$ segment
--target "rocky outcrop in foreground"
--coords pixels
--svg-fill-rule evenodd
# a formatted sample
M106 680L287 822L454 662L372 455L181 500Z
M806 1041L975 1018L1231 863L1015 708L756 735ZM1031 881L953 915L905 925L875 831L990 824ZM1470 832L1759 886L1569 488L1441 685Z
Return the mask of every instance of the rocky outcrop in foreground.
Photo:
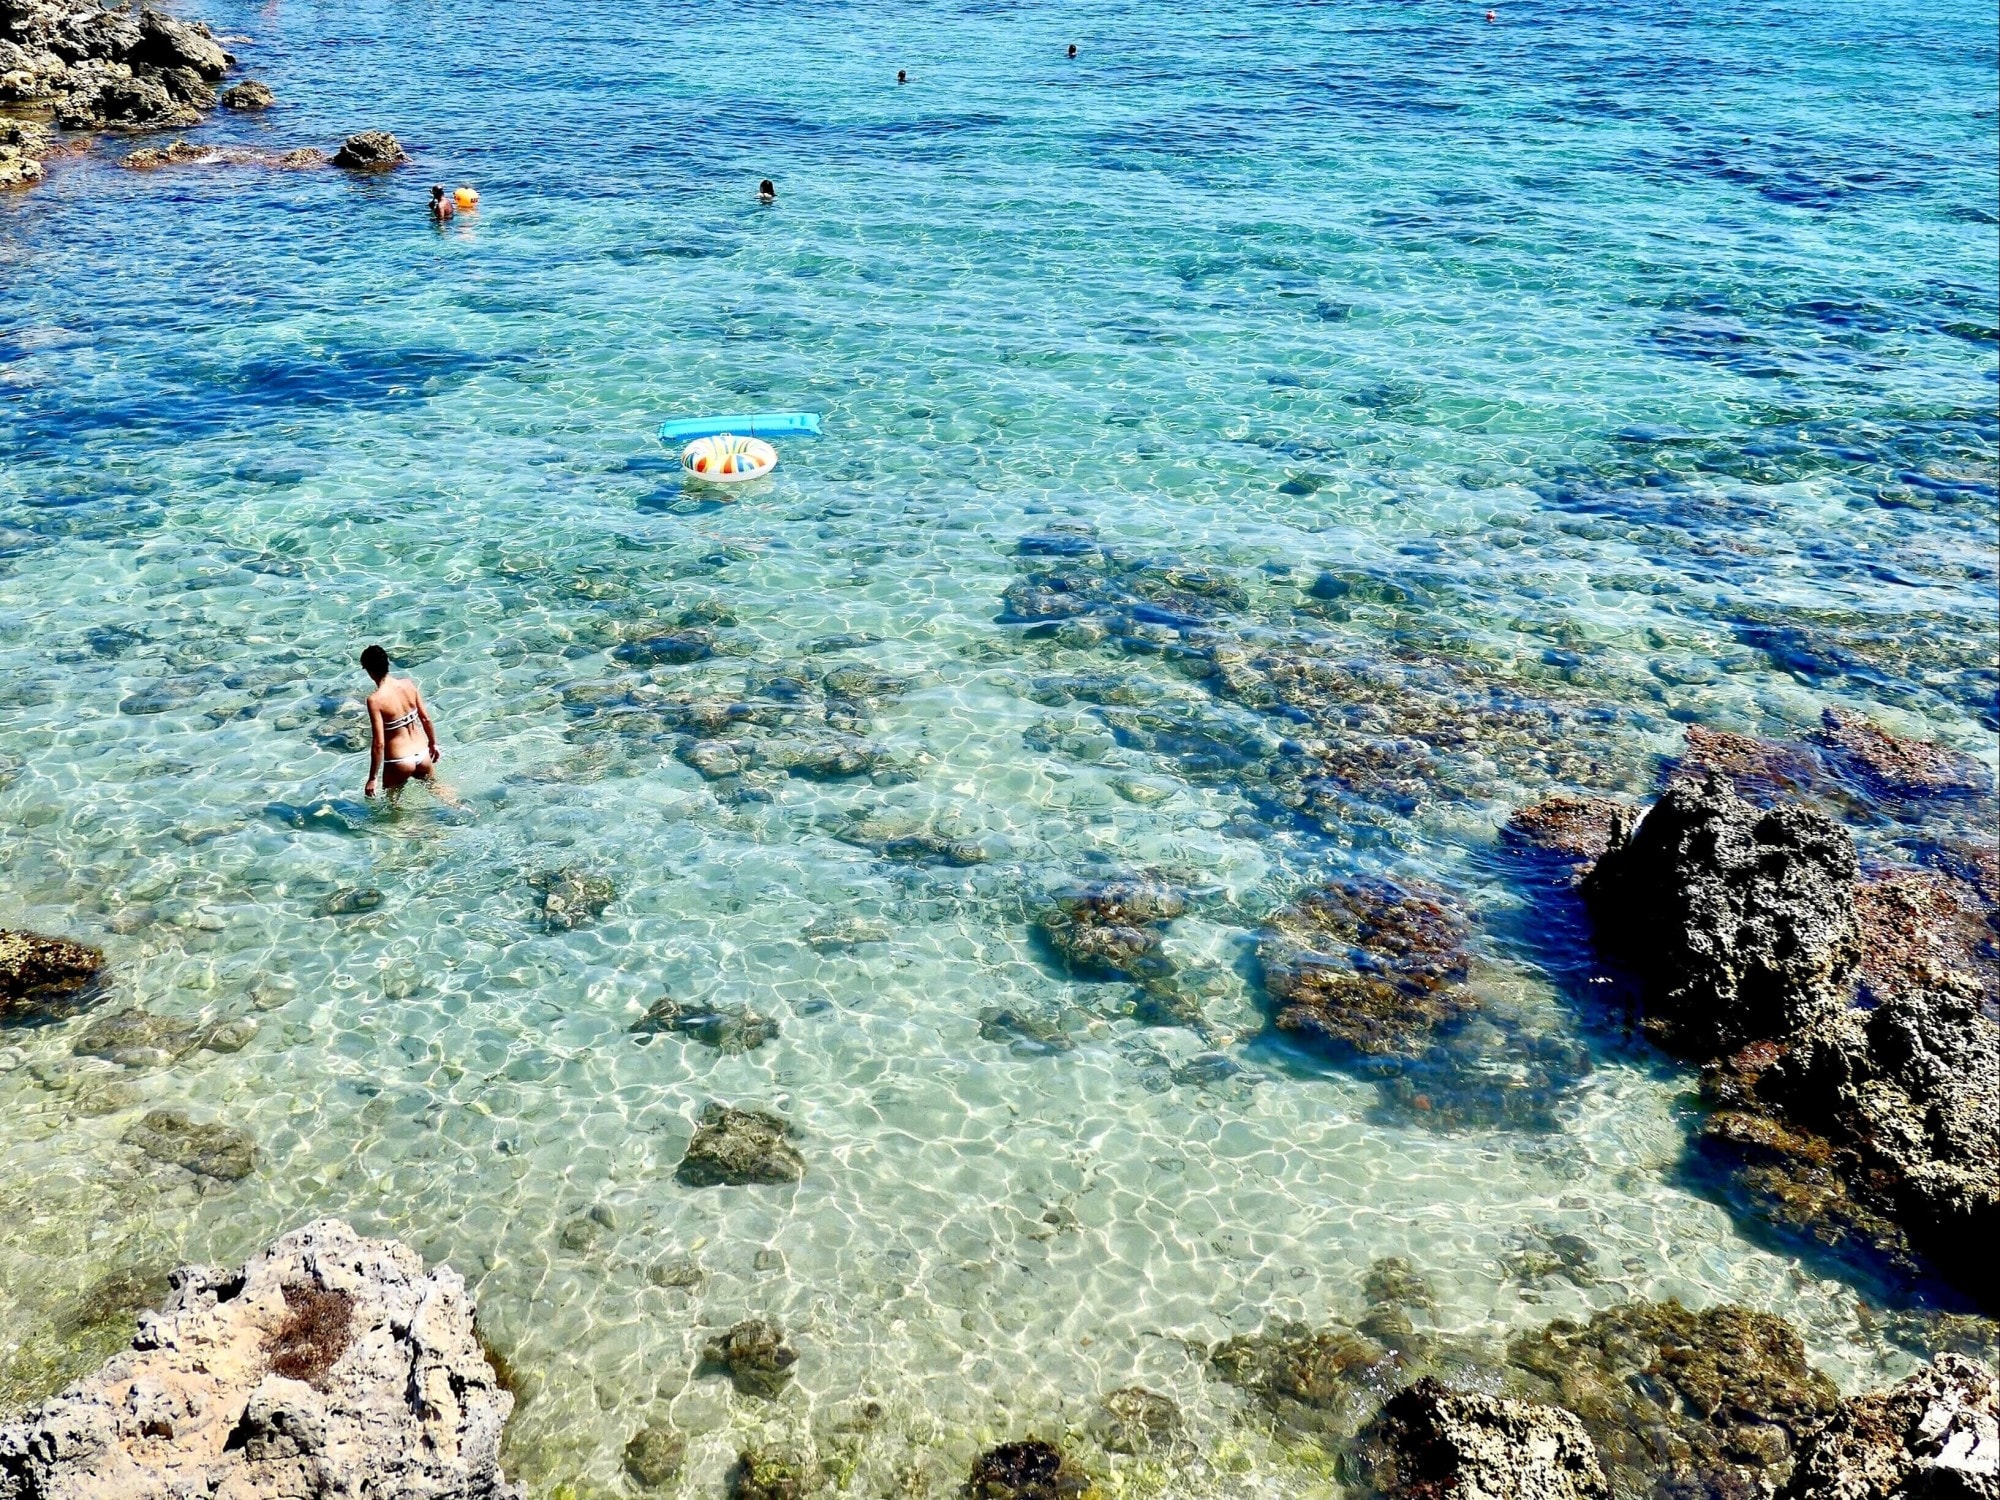
M174 1273L167 1307L143 1316L131 1349L38 1409L0 1427L0 1500L269 1500L273 1497L392 1496L404 1500L517 1500L498 1468L499 1439L513 1405L478 1344L464 1281L446 1266L427 1273L419 1254L398 1242L363 1239L342 1222L324 1219L282 1237L236 1271L189 1265Z
M1922 1500L1926 1497L1992 1497L2000 1494L2000 1394L1991 1370L1960 1355L1946 1353L1892 1389L1843 1401L1831 1420L1806 1443L1778 1500Z
M1582 884L1602 948L1635 971L1644 988L1645 1029L1664 1045L1705 1064L1703 1145L1769 1217L1828 1243L1864 1244L1906 1263L1912 1245L1989 1305L2000 1292L1981 1260L2000 1239L2000 1025L1985 1005L1982 983L1953 963L1973 950L1951 930L1963 917L1939 880L1912 876L1859 888L1853 839L1826 814L1798 802L1759 811L1714 775L1671 785L1633 831L1613 842Z
M1377 1491L1393 1500L1426 1500L1447 1495L1459 1500L1609 1500L1612 1493L1589 1436L1576 1416L1561 1409L1450 1389L1427 1378L1397 1393L1388 1401L1364 1441Z

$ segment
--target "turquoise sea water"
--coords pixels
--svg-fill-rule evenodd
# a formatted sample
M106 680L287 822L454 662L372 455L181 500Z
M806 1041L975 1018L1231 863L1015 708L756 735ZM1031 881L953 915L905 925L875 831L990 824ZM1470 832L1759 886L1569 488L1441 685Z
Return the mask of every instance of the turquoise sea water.
M248 1252L285 1227L330 1212L459 1266L525 1389L509 1458L535 1491L618 1492L625 1438L660 1417L692 1435L691 1494L759 1431L858 1455L869 1491L948 1492L981 1441L1083 1428L1099 1395L1140 1381L1180 1400L1209 1459L1167 1479L1107 1460L1112 1484L1238 1494L1321 1494L1328 1482L1253 1435L1201 1349L1274 1318L1352 1315L1371 1259L1405 1254L1437 1282L1441 1322L1495 1334L1643 1294L1783 1310L1849 1387L1909 1364L1862 1308L1869 1280L1758 1236L1680 1173L1688 1082L1578 1003L1563 942L1540 941L1493 837L1508 808L1567 785L1646 795L1686 724L1795 737L1832 704L1995 760L1996 57L1986 6L1751 3L1712 15L1602 4L1392 5L533 7L464 1L330 8L277 1L202 11L281 106L201 129L213 143L330 146L353 128L393 128L417 164L382 180L228 167L123 173L111 141L0 207L0 920L102 943L121 999L186 1022L256 1018L248 1046L139 1070L70 1055L84 1022L0 1036L0 1350L13 1396L97 1359L75 1312L107 1275ZM1254 640L1307 630L1439 718L1495 693L1548 709L1541 743L1470 750L1425 794L1300 826L1231 768L1284 728L1208 692L1165 657L1003 621L1002 593L1050 560L1019 544L1087 532L1123 561L1225 580L1225 628ZM1248 942L1260 918L1314 880L1359 872L1433 883L1476 916L1474 985L1500 1020L1451 1120L1390 1082L1264 1043ZM1202 991L1210 1033L1138 1024L1122 986L1069 979L1030 938L1030 913L1065 880L1141 869L1196 892L1167 947ZM858 710L878 775L709 782L683 761L673 699L765 704L760 743L826 739L816 681L848 664L908 679ZM360 806L354 655L377 638L425 685L463 808ZM667 414L818 408L828 431L725 506L686 490L651 430ZM797 1189L685 1189L671 1174L704 1100L776 1106L798 1123L809 1175ZM804 1352L794 1392L766 1406L689 1375L702 1339L751 1312L781 1318ZM261 1154L248 1181L207 1186L120 1143L149 1105L245 1128ZM775 1017L778 1039L741 1056L626 1030L663 991ZM978 842L981 865L909 865L835 836L861 816ZM529 881L563 867L610 879L617 896L593 924L548 931ZM647 669L611 654L696 615L716 622L712 659ZM481 212L437 231L421 211L429 182L478 184ZM1575 1276L1526 1276L1534 1248L1567 1233L1597 1252ZM1063 1028L1066 1051L980 1026L998 1008ZM1928 835L1891 821L1861 834L1884 865Z

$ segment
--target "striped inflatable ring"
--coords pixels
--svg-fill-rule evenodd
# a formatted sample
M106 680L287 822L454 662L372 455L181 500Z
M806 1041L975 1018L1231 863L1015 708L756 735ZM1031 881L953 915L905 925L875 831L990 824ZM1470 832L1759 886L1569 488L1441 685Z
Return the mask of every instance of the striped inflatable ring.
M685 473L692 478L714 483L733 483L759 478L771 472L777 464L777 453L770 444L759 439L724 434L690 441L682 451L681 460Z

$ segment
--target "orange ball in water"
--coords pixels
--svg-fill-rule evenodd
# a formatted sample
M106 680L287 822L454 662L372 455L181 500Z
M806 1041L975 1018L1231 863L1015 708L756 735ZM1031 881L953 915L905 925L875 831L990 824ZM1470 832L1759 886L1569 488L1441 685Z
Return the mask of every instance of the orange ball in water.
M456 205L459 209L469 210L477 207L479 200L479 195L474 189L468 186L461 186L455 190L453 197Z

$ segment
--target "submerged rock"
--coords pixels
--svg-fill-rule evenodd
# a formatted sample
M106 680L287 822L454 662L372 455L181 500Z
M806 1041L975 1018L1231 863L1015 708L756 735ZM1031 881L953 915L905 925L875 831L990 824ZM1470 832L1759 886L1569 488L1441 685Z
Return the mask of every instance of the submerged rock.
M779 1034L776 1022L744 1007L695 1005L678 1002L670 996L661 996L628 1031L643 1036L664 1033L686 1035L703 1044L728 1053L753 1051Z
M384 171L397 167L408 160L396 137L385 131L371 130L349 135L332 158L334 165L356 171Z
M1450 1389L1427 1377L1392 1396L1362 1439L1361 1450L1376 1492L1390 1500L1609 1500L1613 1495L1592 1442L1577 1417L1563 1409Z
M1603 797L1558 795L1513 812L1504 827L1504 837L1514 845L1544 853L1572 863L1586 864L1594 861L1615 843L1623 842L1636 818L1636 810L1628 804Z
M1170 973L1173 966L1160 951L1167 923L1186 911L1185 898L1169 887L1144 879L1115 879L1085 883L1063 892L1035 920L1036 929L1072 972L1087 978L1141 980Z
M713 632L703 629L689 629L669 632L645 639L626 642L612 650L613 658L628 665L649 666L686 664L706 659L714 654L715 638Z
M1992 774L1973 758L1930 742L1908 740L1893 736L1869 720L1829 707L1823 711L1820 739L1871 793L1894 798L1991 795L1993 788Z
M1046 1054L1068 1051L1075 1045L1059 1024L1014 1007L988 1007L979 1014L979 1033L984 1040L1013 1045L1019 1049Z
M199 1122L176 1108L153 1109L126 1130L123 1140L158 1162L183 1168L197 1176L233 1183L249 1176L258 1165L254 1140L241 1130L221 1124Z
M805 929L802 935L806 943L818 952L845 951L868 944L890 941L894 935L893 929L885 922L863 917L828 917L817 918Z
M1360 877L1309 892L1272 918L1260 936L1258 950L1265 988L1276 1007L1273 1025L1287 1035L1373 1057L1408 1058L1423 1054L1439 1029L1479 1009L1478 999L1463 985L1469 969L1465 922L1436 892Z
M1407 1380L1413 1373L1401 1353L1355 1330L1336 1325L1316 1330L1302 1323L1282 1323L1254 1334L1237 1336L1212 1348L1209 1360L1224 1379L1256 1396L1289 1428L1344 1440L1352 1437L1378 1405L1384 1393Z
M777 1324L763 1319L750 1319L735 1324L720 1337L709 1341L703 1348L703 1367L727 1372L740 1393L768 1400L775 1399L792 1379L798 1356Z
M513 1405L480 1348L464 1283L448 1266L427 1273L418 1253L396 1242L363 1239L339 1221L322 1220L282 1237L235 1272L190 1265L174 1273L172 1294L163 1311L145 1316L131 1349L42 1406L0 1426L0 1500L176 1500L185 1495L244 1496L394 1495L404 1500L516 1500L499 1467L499 1437Z
M789 1140L795 1129L782 1117L765 1111L738 1109L712 1102L703 1108L701 1119L676 1174L686 1186L783 1184L801 1181L807 1168L804 1159Z
M1107 1451L1143 1457L1170 1454L1185 1445L1185 1423L1180 1408L1171 1398L1143 1387L1133 1386L1113 1391L1103 1398L1090 1424L1090 1432Z
M97 1018L78 1036L72 1046L73 1055L98 1057L134 1069L168 1066L203 1045L204 1031L198 1024L129 1007Z
M1839 1396L1832 1382L1806 1364L1802 1340L1782 1318L1730 1305L1694 1312L1673 1301L1628 1303L1597 1314L1586 1325L1560 1320L1510 1343L1508 1359L1547 1398L1581 1419L1618 1494L1755 1496L1786 1477L1797 1445L1833 1413Z
M730 1500L802 1500L817 1488L817 1477L811 1468L794 1456L765 1449L740 1450L729 1480Z
M1858 866L1851 836L1822 812L1794 803L1761 813L1713 775L1703 783L1681 782L1669 787L1628 838L1607 851L1581 885L1603 948L1631 965L1645 982L1647 1030L1676 1050L1703 1058L1753 1041L1787 1035L1813 1005L1842 999L1860 956L1853 888Z
M551 932L571 931L598 918L616 898L616 887L608 878L565 867L557 870L540 872L529 877L529 887L539 898L539 917L544 928Z
M1778 1500L1990 1500L2000 1493L2000 1392L1991 1369L1961 1355L1946 1353L1890 1390L1841 1401L1829 1421L1803 1443L1791 1475L1779 1492Z
M72 1015L87 1007L96 997L106 958L101 950L67 939L22 931L0 930L0 1026L37 1022Z
M1075 1500L1087 1489L1087 1481L1067 1465L1062 1451L1053 1445L1032 1437L1025 1440L1001 1444L981 1454L973 1464L966 1491L969 1500Z
M670 1427L659 1423L650 1423L634 1433L623 1450L623 1469L633 1483L645 1490L665 1489L679 1478L683 1468L687 1441Z

